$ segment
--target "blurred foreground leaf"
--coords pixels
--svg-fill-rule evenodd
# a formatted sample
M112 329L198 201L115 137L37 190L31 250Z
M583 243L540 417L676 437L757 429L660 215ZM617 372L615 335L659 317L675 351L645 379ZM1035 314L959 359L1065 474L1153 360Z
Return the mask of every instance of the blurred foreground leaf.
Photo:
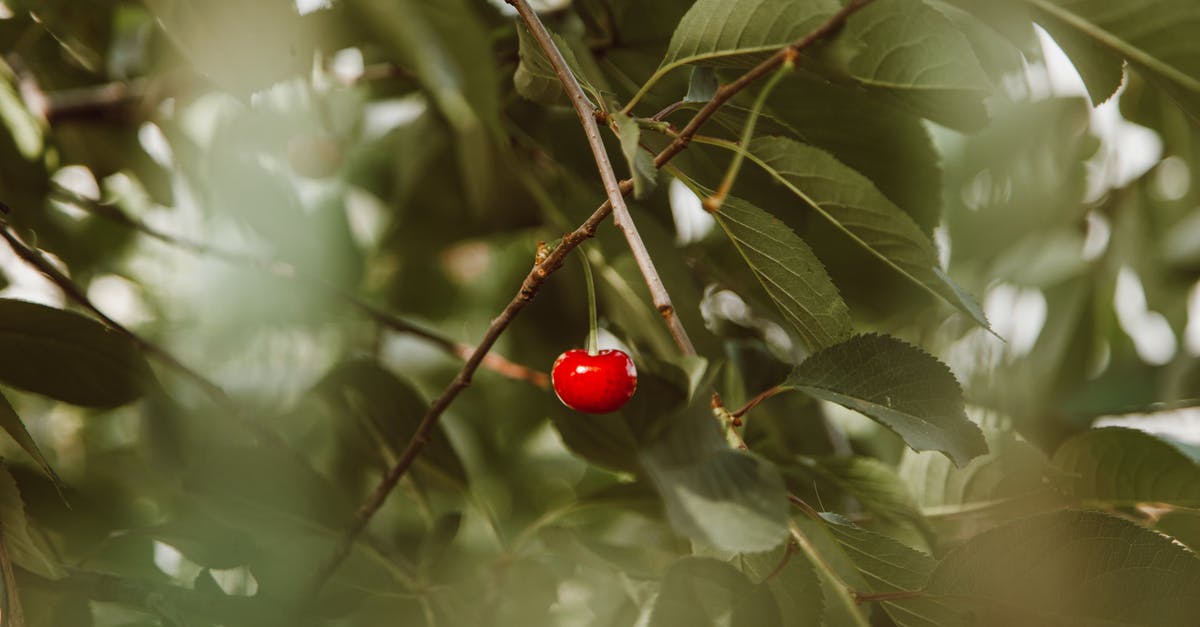
M994 625L1110 624L1182 627L1200 622L1200 558L1167 538L1121 518L1090 511L1062 511L1030 517L983 533L947 555L934 569L918 603L933 601L960 616L955 622L904 621L905 625L987 624ZM896 602L906 608L908 601Z
M153 379L149 367L133 342L95 320L76 313L18 300L0 299L0 382L76 405L92 407L114 407L134 401L144 394Z

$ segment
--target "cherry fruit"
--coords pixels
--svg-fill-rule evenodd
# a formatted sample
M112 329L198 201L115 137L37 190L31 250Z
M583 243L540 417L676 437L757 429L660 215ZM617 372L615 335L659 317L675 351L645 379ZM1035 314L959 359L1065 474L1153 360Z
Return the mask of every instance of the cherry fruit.
M598 414L613 412L623 406L634 394L637 384L637 373L631 358L623 351L612 349L601 350L593 354L581 349L571 349L561 354L554 363L551 372L552 385L559 399L567 406L579 412Z

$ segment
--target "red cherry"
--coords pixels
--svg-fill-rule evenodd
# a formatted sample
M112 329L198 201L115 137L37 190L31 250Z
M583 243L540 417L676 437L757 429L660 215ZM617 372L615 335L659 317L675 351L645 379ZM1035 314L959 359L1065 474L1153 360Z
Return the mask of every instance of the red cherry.
M567 406L579 412L598 414L613 412L623 406L634 394L637 384L637 373L631 358L623 351L612 349L601 350L593 356L583 349L571 349L561 354L554 363L551 372L552 385L559 399Z

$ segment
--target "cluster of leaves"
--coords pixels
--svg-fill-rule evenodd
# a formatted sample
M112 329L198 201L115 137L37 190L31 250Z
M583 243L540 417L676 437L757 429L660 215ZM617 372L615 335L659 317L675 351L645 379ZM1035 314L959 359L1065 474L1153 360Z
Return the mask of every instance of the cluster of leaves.
M331 625L1198 625L1200 607L1200 453L1187 443L1129 428L1093 426L1097 417L1187 405L1197 395L1197 357L1186 349L1189 300L1200 271L1200 155L1200 6L1192 0L874 0L799 55L785 73L737 92L661 171L652 159L725 84L820 26L844 7L837 0L573 0L543 12L555 44L612 130L605 139L633 183L632 214L699 355L679 355L621 234L607 223L578 251L595 269L604 331L636 357L639 392L620 413L585 418L562 407L529 368L481 368L327 583L313 581L383 473L393 466L464 354L520 287L538 246L581 224L605 198L591 153L544 50L502 3L473 0L204 1L168 0L0 0L0 186L11 293L0 301L0 426L9 434L0 468L0 625ZM549 280L493 350L540 371L587 332L583 276L569 263ZM1163 144L1151 163L1126 177L1100 137L1093 110L1119 92L1120 123L1148 128ZM1119 286L1133 276L1143 297L1132 309L1167 326L1173 351L1161 360L1135 341ZM985 317L1005 295L1040 304L1046 322L1027 342ZM1047 94L1050 39L1078 70L1086 98ZM56 288L38 283L28 264L50 269Z

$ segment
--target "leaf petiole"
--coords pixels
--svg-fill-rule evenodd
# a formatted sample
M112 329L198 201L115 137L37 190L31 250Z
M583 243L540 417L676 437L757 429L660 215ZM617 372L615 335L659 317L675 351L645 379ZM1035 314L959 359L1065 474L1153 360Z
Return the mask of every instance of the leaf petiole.
M786 56L783 62L767 81L759 93L745 123L739 143L742 146L748 146L752 138L756 122L768 96L783 77L795 69L795 53ZM704 199L703 204L704 208L711 213L718 211L732 187L739 172L745 153L739 150L735 152L729 167L723 179L715 193Z

